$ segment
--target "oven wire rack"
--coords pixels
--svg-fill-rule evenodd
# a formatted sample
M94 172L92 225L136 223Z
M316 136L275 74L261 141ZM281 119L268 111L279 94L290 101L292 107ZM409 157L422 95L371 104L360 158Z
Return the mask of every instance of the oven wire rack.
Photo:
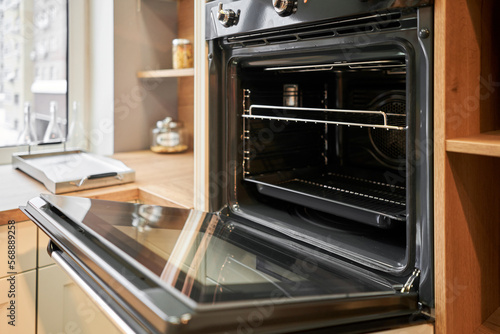
M393 185L347 174L331 172L316 176L310 175L297 176L292 173L286 177L284 172L271 175L245 176L245 181L260 184L260 191L272 196L277 192L280 198L287 198L288 194L300 199L300 203L305 203L307 197L315 198L327 213L333 203L342 205L347 209L348 207L378 215L382 215L397 221L406 221L406 190L404 186ZM334 208L333 213L339 214L338 209Z
M332 124L361 127L380 128L390 130L407 130L406 114L394 114L381 111L363 110L335 109L310 108L300 107L289 107L265 105L257 105L255 104L250 106L246 112L242 117L248 119L256 119L269 120L323 124ZM292 116L286 115L290 113L296 113ZM344 119L349 117L349 121ZM315 117L307 117L312 115Z

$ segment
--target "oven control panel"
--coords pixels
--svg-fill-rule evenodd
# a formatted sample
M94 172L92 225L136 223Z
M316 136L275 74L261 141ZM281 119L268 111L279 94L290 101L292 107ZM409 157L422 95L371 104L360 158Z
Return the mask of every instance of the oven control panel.
M401 11L401 8L410 7L417 8L431 5L435 0L354 0L348 1L342 0L226 0L214 0L206 3L206 40L222 37L273 31L318 22L323 22L339 20L345 18L384 13L388 11Z

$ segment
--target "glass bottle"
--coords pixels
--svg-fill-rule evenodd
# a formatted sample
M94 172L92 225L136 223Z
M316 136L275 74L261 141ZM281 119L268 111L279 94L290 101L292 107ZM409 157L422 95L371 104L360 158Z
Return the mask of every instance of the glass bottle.
M37 138L35 129L34 129L31 117L30 104L29 102L25 102L24 107L24 126L22 130L19 135L17 142L18 145L31 145L36 143L37 142Z
M45 133L43 140L44 143L51 142L56 142L62 140L63 136L56 119L57 106L57 102L51 100L50 105L50 120L46 130Z
M77 101L73 101L72 108L71 122L69 128L68 127L67 141L71 141L73 146L78 148L85 149L85 145L84 130L82 123L79 121L79 117L78 113L79 105Z
M152 134L152 142L150 147L153 152L160 153L178 153L186 151L188 149L187 140L187 133L184 128L183 123L179 121L173 121L171 117L168 117L163 120L157 122L157 128L153 129Z

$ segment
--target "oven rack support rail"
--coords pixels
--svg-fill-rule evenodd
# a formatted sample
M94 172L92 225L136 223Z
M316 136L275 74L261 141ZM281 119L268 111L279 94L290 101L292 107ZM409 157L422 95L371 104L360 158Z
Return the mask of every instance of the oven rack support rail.
M390 130L407 130L406 114L394 114L381 111L363 110L333 109L312 108L298 107L289 107L265 105L251 105L244 115L242 115L242 118L296 122L343 125L349 126L379 128ZM342 118L356 118L348 122ZM286 115L291 112L295 112L294 116ZM308 117L314 113L314 117Z
M370 69L368 70L377 69L386 69L386 68L395 70L396 69L406 72L406 65L404 61L392 60L379 60L377 61L369 61L347 62L338 62L330 64L316 65L307 65L279 67L275 67L265 68L264 71L277 71L285 73L303 72L326 71L330 71L338 67L345 67L349 69L355 70Z

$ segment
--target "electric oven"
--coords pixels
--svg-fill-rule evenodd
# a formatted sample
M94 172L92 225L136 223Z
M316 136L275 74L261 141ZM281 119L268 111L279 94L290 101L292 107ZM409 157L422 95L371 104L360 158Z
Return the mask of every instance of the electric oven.
M48 195L32 199L23 210L51 237L49 252L103 307L123 331L153 333L251 333L332 332L359 333L429 321L433 306L432 161L432 3L422 0L316 1L226 0L206 3L206 26L208 73L210 212Z

